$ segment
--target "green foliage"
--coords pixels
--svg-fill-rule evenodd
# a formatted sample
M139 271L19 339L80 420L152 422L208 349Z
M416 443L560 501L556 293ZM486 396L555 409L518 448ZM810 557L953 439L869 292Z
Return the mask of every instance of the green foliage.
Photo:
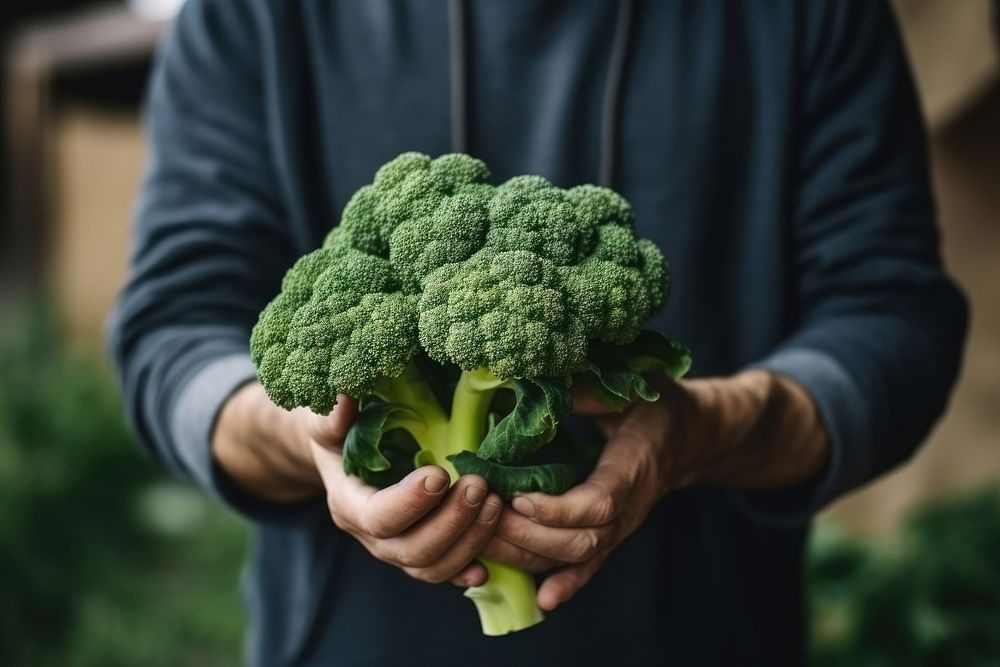
M539 464L520 466L505 466L467 451L447 456L461 475L474 474L483 477L493 491L507 502L517 493L538 492L553 494L562 493L570 487L575 479L575 472L571 466L563 463Z
M896 543L878 545L852 540L829 530L818 533L810 544L808 575L812 619L811 630L812 664L823 666L910 665L977 667L997 664L1000 659L1000 490L986 489L926 506L910 516Z
M679 379L689 371L692 361L689 349L677 341L653 331L642 331L634 341L625 345L613 345L598 343L592 345L582 377L590 391L612 409L622 410L634 396L649 401L659 400L659 392L649 386L643 374L653 371L661 371L671 378Z
M559 422L571 412L572 404L569 382L565 379L534 378L529 380L512 380L501 385L514 391L515 401L513 408L490 429L478 449L478 457L501 464L510 464L527 458L539 447L551 441L555 435ZM544 485L538 490L546 490Z
M414 469L413 458L419 450L418 444L404 431L398 430L400 419L416 419L409 409L392 404L373 396L366 399L344 443L344 466L346 474L358 476L367 483L379 487L391 485Z
M0 336L0 572L4 573L0 605L0 662L13 665L220 665L237 663L242 617L235 588L245 537L242 525L210 508L201 496L183 486L167 483L140 456L124 426L114 385L107 368L90 354L69 348L57 335L49 314L33 309L10 318Z

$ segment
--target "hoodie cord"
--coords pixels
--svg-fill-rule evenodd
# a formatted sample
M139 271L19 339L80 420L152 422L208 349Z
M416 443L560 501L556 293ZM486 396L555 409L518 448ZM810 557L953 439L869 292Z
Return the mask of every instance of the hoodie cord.
M618 138L618 116L624 71L633 13L633 0L618 0L615 30L602 101L598 182L601 186L612 187ZM449 8L451 147L452 152L468 153L469 147L467 118L468 112L467 87L467 64L468 60L466 30L467 26L467 11L466 0L450 0Z
M455 153L467 153L469 149L468 142L467 115L467 57L465 32L466 28L466 9L465 0L450 0L449 5L450 88L451 138L451 150Z
M600 153L598 177L598 185L612 187L615 174L616 149L619 137L618 116L620 105L621 92L633 11L633 0L619 0L615 30L604 90L601 117Z

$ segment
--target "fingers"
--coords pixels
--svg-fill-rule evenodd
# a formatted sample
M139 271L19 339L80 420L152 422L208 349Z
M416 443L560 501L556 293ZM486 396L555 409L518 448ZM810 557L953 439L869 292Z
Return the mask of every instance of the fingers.
M538 493L527 494L515 497L512 502L512 508L519 514L539 524L556 527L571 528L606 525L615 519L621 511L631 490L631 476L628 470L611 465L599 463L598 467L587 480L560 496L554 496Z
M482 552L482 556L535 573L547 571L566 563L541 556L508 542L502 538L494 535Z
M470 563L457 574L449 580L453 585L461 587L472 587L484 585L488 579L488 574L484 565L476 560Z
M494 533L502 505L498 496L491 494L483 504L478 514L465 531L442 553L438 554L435 560L428 566L416 569L404 568L407 573L416 578L431 583L439 583L450 580L465 569L481 552ZM485 570L483 568L483 576L474 583L465 585L478 585L486 581Z
M445 496L450 479L446 471L436 466L424 466L412 472L398 483L373 493L366 498L362 507L355 506L353 513L357 519L357 526L366 534L378 539L395 537L436 508ZM348 487L347 483L357 478L346 477L341 486Z
M595 469L585 481L560 496L554 496L538 493L523 494L513 498L512 507L516 512L541 524L560 527L604 526L614 520L625 507L646 463L640 454L644 450L629 433L608 441L602 452Z
M341 447L347 434L354 422L358 411L358 404L357 400L342 394L337 397L337 403L332 412L326 416L311 414L308 424L309 436L320 445L329 448Z
M328 449L311 441L310 446L314 462L327 492L328 504L332 504L335 495L342 493L350 493L357 496L364 486L365 491L357 498L344 498L359 505L365 502L368 496L376 492L375 488L366 486L357 478L347 476L343 469L343 459L341 453L337 450Z
M570 600L594 575L602 565L604 558L599 557L578 565L571 566L552 574L545 579L538 591L537 598L538 605L545 611L550 611Z
M607 543L611 533L611 528L607 526L579 528L552 527L536 523L516 513L506 512L501 517L497 531L497 536L515 546L542 557L566 563L581 563L590 559Z
M441 504L407 532L386 543L385 548L389 550L389 558L401 565L420 568L428 567L437 561L447 548L457 541L479 514L488 493L487 483L481 477L471 475L460 478ZM388 534L372 531L372 523L367 527L372 536L386 538ZM391 516L388 520L396 518Z
M486 546L495 530L502 506L500 497L489 493L485 480L477 476L464 476L447 493L449 478L444 470L436 466L422 466L395 485L378 490L343 472L342 455L316 445L314 455L328 489L330 511L335 524L353 535L377 558L398 566L415 578L435 584L450 580L460 586L477 586L485 582L488 576L484 566L473 562Z

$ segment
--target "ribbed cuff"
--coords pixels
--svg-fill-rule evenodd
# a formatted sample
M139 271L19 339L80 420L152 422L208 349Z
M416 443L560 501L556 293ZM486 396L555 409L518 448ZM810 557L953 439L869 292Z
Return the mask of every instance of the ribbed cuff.
M177 454L189 478L234 510L252 520L265 523L296 524L308 522L321 515L323 503L318 501L282 504L265 501L242 490L221 468L212 455L211 442L216 422L225 403L239 388L256 379L255 367L246 353L217 358L195 374L181 391L173 409L170 422L170 433Z
M170 420L170 434L176 446L176 452L190 477L201 485L209 488L213 486L211 440L215 424L224 404L235 391L256 378L255 368L249 357L241 354L216 359L203 368L190 379L178 397Z
M855 382L842 364L829 354L811 348L786 348L751 366L772 371L790 378L800 384L815 401L829 439L829 455L824 467L809 480L789 490L777 492L732 492L733 499L755 518L766 523L790 526L805 524L818 511L833 499L863 482L870 467L872 440L870 410Z

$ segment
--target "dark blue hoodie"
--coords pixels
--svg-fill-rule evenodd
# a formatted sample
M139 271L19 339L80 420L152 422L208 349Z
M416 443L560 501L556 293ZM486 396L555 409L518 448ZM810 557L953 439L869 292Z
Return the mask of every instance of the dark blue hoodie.
M941 268L921 122L895 26L884 2L871 0L641 0L620 5L612 1L472 0L451 7L432 0L188 0L159 57L149 97L150 165L136 219L132 272L113 319L111 336L129 413L144 444L163 466L204 486L256 522L256 540L245 584L250 613L249 659L252 664L563 664L782 665L803 661L802 546L810 516L825 503L908 458L941 413L957 372L967 318L965 303ZM486 161L498 182L518 173L540 173L562 187L601 180L621 191L634 205L639 233L656 241L672 264L673 300L654 323L693 345L698 375L728 374L753 364L795 377L815 398L832 441L832 454L822 472L798 489L755 495L725 490L694 490L667 497L576 599L530 631L494 640L481 636L473 606L452 587L425 585L374 559L332 525L319 500L292 507L264 504L235 489L211 460L208 441L217 411L234 389L254 377L247 350L250 327L296 257L316 247L354 190L371 179L377 167L404 150L441 154L458 146Z

